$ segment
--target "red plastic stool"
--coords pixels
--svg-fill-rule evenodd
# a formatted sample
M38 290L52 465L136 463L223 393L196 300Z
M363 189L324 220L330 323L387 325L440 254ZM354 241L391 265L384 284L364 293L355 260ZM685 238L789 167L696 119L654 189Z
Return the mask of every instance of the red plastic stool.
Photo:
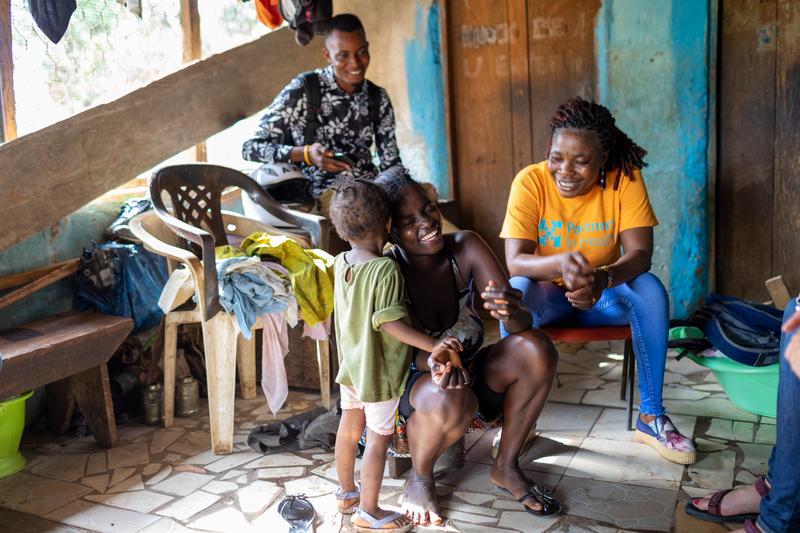
M587 327L556 327L547 326L540 328L552 341L573 342L607 341L620 340L625 340L620 399L627 402L627 424L626 429L630 431L634 429L632 425L635 370L635 357L633 351L631 337L631 331L629 326Z

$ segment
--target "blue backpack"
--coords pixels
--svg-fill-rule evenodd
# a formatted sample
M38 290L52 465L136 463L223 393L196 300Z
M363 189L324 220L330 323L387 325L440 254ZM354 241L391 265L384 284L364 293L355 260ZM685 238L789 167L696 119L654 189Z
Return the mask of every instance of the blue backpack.
M697 310L691 322L702 330L707 340L726 356L742 364L755 367L778 363L783 312L773 307L736 298L710 293L707 298L705 305Z

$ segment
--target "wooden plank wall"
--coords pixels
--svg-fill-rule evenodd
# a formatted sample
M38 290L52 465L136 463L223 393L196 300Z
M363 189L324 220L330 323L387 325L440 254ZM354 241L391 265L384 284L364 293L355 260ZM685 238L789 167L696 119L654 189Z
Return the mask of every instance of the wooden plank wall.
M201 61L110 103L93 108L63 121L0 146L0 228L0 251L48 227L109 190L126 182L172 156L264 108L297 72L314 68L323 62L318 46L299 47L295 44L292 32L283 28L257 40Z
M477 230L504 263L503 245L498 236L504 216L510 184L518 171L529 164L543 160L549 140L549 118L562 101L576 95L593 98L596 79L594 44L594 23L600 4L599 0L575 0L556 2L549 0L509 0L497 1L448 2L448 33L453 121L452 145L455 156L456 191L462 225Z
M724 0L721 4L719 58L719 133L716 211L716 247L717 291L758 301L769 299L763 281L775 275L783 275L792 291L800 291L800 225L797 208L800 203L800 155L797 150L800 140L800 41L800 3L789 0Z

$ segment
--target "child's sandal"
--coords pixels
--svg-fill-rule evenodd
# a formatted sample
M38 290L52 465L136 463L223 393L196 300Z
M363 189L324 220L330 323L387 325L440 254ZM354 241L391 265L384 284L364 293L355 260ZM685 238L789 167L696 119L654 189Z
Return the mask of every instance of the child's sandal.
M339 487L335 494L337 501L337 508L340 513L345 514L350 514L354 513L360 503L360 489L350 492L343 493Z

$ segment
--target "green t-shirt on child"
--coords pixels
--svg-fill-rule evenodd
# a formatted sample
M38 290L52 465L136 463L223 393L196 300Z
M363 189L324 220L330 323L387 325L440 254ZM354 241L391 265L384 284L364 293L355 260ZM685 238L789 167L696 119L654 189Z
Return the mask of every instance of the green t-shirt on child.
M378 258L359 264L349 264L343 252L336 257L334 265L334 319L340 368L335 382L353 387L359 399L364 402L379 402L401 397L409 374L412 348L379 329L382 323L407 318L404 302L404 280L396 262L388 258Z

